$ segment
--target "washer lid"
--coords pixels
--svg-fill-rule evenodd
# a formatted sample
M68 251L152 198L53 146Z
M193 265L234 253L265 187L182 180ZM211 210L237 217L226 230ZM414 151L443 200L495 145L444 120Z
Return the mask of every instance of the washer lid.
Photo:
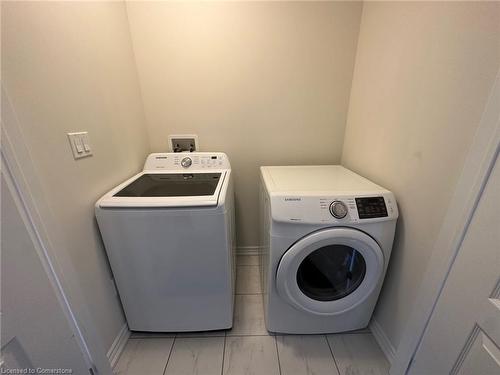
M115 197L171 197L194 196L210 196L214 194L222 173L145 173L140 176L122 189L113 195Z
M370 296L381 280L384 266L384 257L381 248L370 236L356 229L336 227L315 232L302 238L288 249L282 257L278 266L276 278L276 285L279 293L284 300L300 310L319 315L334 315L343 313L357 306Z
M208 173L185 173L181 172L175 173L165 173L153 171L145 171L138 174L126 181L109 192L96 203L100 208L156 207L197 207L210 206L214 207L218 205L219 196L228 171L215 170Z

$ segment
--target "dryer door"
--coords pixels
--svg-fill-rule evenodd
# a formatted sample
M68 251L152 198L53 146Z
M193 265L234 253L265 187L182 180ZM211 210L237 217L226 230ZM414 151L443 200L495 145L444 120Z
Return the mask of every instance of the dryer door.
M320 315L334 315L342 313L353 308L368 298L381 280L384 266L384 257L381 248L370 236L356 229L344 228L330 228L307 235L290 247L282 257L278 266L276 278L278 292L286 301L303 311Z

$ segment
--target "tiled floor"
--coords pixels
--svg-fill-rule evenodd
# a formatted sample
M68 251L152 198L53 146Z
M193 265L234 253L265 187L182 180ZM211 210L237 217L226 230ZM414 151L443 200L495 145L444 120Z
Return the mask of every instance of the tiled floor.
M370 332L366 330L345 334L321 335L270 335L265 328L261 295L259 293L259 276L256 256L245 256L238 258L234 324L231 330L214 332L167 334L133 334L115 368L115 372L120 375L255 375L339 375L388 374L389 365Z

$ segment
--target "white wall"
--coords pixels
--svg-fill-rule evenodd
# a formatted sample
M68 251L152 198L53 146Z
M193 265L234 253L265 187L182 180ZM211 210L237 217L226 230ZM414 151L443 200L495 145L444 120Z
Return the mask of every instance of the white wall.
M111 276L94 217L93 205L102 194L140 169L149 150L142 104L131 44L125 5L117 2L2 2L2 82L15 110L26 143L30 151L47 201L58 228L52 228L51 234L57 246L56 251L69 253L77 271L76 275L92 314L104 348L109 348L125 321L110 280ZM95 155L77 161L73 160L66 132L88 130Z
M399 204L401 215L398 224L396 240L385 284L374 316L396 349L411 309L418 308L412 304L415 297L466 155L500 64L500 3L382 3L370 2L365 4L363 10L342 161L345 166L371 179L394 192Z
M235 176L238 245L243 246L257 245L258 169L259 165L339 163L340 160L362 3L323 2L127 2L132 38L142 91L152 151L167 151L167 135L178 133L198 133L202 150L223 151L229 155Z

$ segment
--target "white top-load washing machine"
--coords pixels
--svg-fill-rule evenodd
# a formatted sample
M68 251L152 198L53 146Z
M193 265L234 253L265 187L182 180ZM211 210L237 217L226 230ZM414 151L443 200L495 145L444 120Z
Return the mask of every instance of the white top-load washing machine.
M273 332L306 334L339 332L360 329L368 325L383 282L392 248L398 211L395 199L391 192L338 165L326 166L303 166L261 167L261 239L262 253L260 260L266 325L268 330Z
M106 250L130 329L138 331L195 331L224 329L232 327L235 273L234 262L234 205L230 163L226 155L222 153L195 152L191 153L155 153L148 156L143 171L124 182L106 194L96 203L95 212Z

